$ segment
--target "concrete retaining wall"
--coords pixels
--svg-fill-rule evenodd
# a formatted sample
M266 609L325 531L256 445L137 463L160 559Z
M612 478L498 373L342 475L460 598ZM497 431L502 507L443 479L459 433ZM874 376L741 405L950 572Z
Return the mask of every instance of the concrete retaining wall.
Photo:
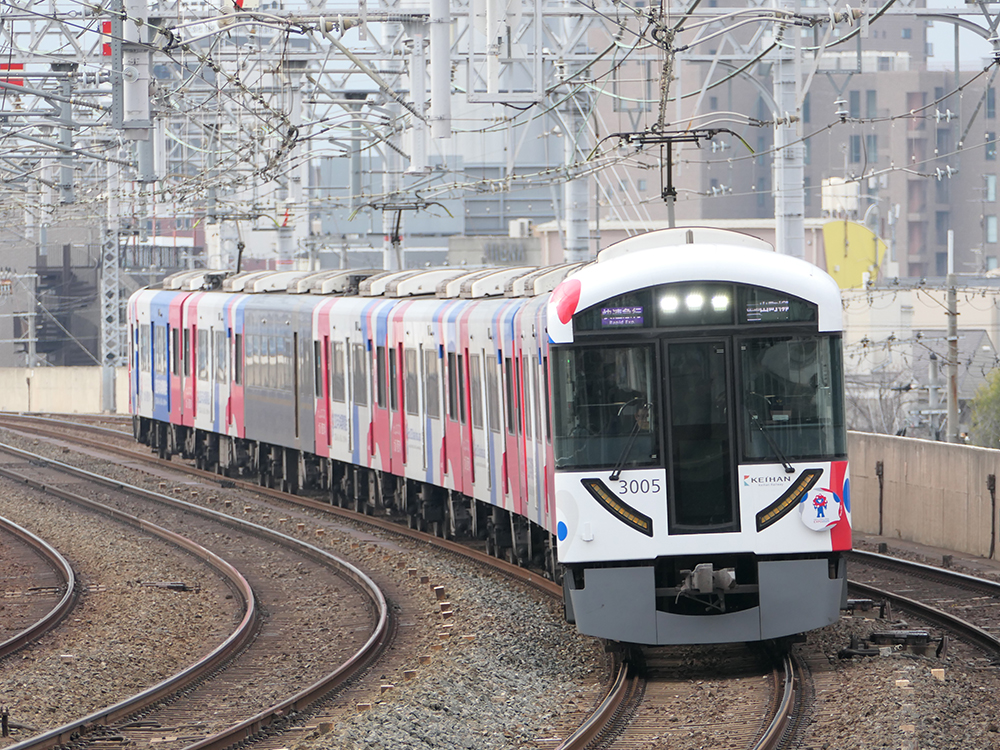
M849 448L853 526L859 531L888 536L989 558L993 546L994 556L1000 551L996 550L995 508L988 485L989 477L1000 475L1000 450L865 433L849 433ZM881 462L881 490L878 473Z
M0 411L59 413L102 413L105 409L102 403L102 367L87 367L0 368ZM128 385L127 368L116 368L115 372L115 407L106 411L122 414L128 414Z

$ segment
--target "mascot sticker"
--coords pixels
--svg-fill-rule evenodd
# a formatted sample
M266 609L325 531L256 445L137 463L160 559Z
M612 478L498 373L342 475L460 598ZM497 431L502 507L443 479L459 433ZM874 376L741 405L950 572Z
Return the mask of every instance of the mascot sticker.
M806 527L815 531L821 531L829 529L839 521L841 516L841 498L828 488L823 488L809 491L800 503L801 520Z

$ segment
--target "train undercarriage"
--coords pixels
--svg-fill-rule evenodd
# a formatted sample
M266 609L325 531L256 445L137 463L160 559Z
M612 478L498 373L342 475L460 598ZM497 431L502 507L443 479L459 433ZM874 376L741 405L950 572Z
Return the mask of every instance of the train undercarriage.
M535 569L556 582L562 580L561 567L557 562L555 538L537 524L507 511L451 490L373 469L322 457L285 447L212 433L197 429L134 416L133 429L136 440L165 460L175 456L194 461L197 468L230 478L256 482L260 485L290 493L322 498L333 505L368 515L390 516L409 527L443 538L475 543L489 554L520 566Z

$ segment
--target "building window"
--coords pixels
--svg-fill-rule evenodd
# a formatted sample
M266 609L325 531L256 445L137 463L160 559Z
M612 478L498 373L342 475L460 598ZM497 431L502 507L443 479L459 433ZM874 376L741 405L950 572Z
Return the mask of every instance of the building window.
M995 202L997 198L997 179L996 175L985 175L985 200L988 202Z
M996 160L996 132L987 132L986 135L985 159L991 161Z
M877 135L870 134L865 136L865 148L866 150L865 157L868 164L875 164L878 160L878 146Z
M996 119L996 102L995 89L991 87L986 90L986 118L991 119Z
M808 208L812 205L811 180L811 177L805 176L803 182L804 201L804 206Z
M998 265L998 261L996 256L987 256L986 261L986 269L988 271L997 269Z
M803 100L802 109L802 118L804 123L809 123L811 119L811 105L810 94L807 92Z
M903 28L901 31L901 38L907 40L912 38L912 28Z
M865 112L865 116L869 118L873 118L877 117L877 92L874 90L867 90L866 93Z
M997 215L990 215L985 217L986 223L986 241L993 244L997 243L998 232L997 219Z
M856 119L861 117L861 92L857 90L853 90L849 92L849 116Z
M878 71L883 72L887 72L892 70L892 58L885 56L878 56L877 61L877 67Z
M806 166L811 165L811 147L812 143L811 139L803 141L803 161Z
M935 214L935 224L936 242L940 245L947 245L947 239L948 231L950 224L949 212L945 211L937 211Z
M860 163L862 156L861 135L851 135L849 141L849 163Z
M947 252L937 252L935 255L936 275L944 277L947 273Z

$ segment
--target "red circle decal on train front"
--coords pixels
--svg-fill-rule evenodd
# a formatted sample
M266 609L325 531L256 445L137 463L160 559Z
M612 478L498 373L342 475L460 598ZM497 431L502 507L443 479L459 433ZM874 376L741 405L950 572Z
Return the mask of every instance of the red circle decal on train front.
M553 292L553 296L552 301L556 307L558 317L561 323L568 324L576 310L579 301L581 290L581 282L577 279L568 279L559 284Z

